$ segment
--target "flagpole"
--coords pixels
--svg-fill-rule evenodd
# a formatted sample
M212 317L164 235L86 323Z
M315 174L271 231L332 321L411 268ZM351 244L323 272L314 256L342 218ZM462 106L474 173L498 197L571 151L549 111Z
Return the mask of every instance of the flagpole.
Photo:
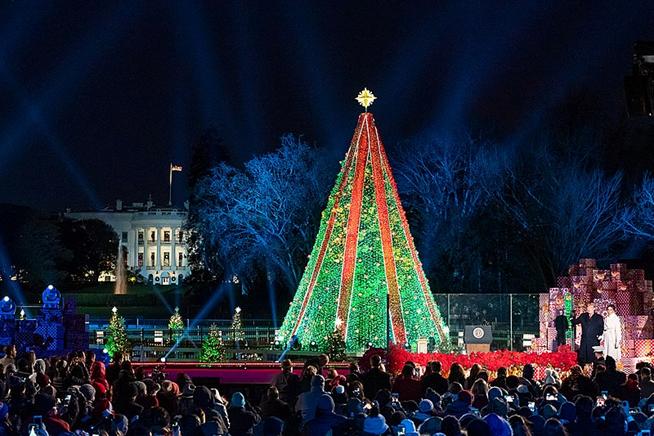
M170 163L169 172L169 197L168 206L172 206L172 162Z

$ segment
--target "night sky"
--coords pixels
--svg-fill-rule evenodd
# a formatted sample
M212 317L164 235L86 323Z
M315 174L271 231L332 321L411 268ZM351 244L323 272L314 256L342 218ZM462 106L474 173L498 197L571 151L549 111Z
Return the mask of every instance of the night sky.
M0 203L17 203L47 210L103 207L118 199L142 202L150 193L159 205L166 202L169 161L188 165L192 141L208 127L215 126L225 142L221 157L237 165L255 154L275 149L283 132L296 133L340 158L344 155L360 109L353 98L365 85L379 97L372 108L387 146L410 137L443 135L483 127L501 138L517 137L540 126L544 117L571 94L583 90L595 96L599 108L624 115L623 78L630 71L633 41L654 39L654 9L651 2L501 2L425 2L239 2L33 2L17 0L0 5ZM181 204L185 177L178 178L176 200Z

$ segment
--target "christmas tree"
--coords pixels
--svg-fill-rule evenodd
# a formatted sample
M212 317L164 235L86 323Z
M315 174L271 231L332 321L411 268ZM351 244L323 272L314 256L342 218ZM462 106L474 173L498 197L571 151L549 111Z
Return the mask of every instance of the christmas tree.
M205 362L214 363L223 361L225 356L224 344L223 342L222 333L218 328L216 324L211 324L208 335L203 341L200 356L200 361Z
M169 329L172 333L174 339L176 340L180 338L183 332L184 327L183 320L179 312L179 307L175 307L175 313L172 314L169 320L169 324L168 325Z
M346 345L341 332L337 329L332 332L328 337L326 341L326 352L332 361L344 361L346 358Z
M118 309L114 306L107 330L107 338L105 348L110 357L113 357L115 352L121 352L126 356L130 350L130 344L127 336L124 318L118 315Z
M241 342L243 342L245 338L244 332L242 327L241 316L241 308L236 306L234 313L232 322L231 327L232 336L236 347L240 346Z
M319 231L305 271L279 332L283 342L296 338L304 345L315 341L322 350L327 350L330 336L335 329L339 331L346 344L348 352L358 352L370 346L386 347L389 341L403 345L409 343L414 350L419 338L432 338L444 348L448 342L448 329L444 324L424 274L397 190L390 166L372 114L366 110L375 98L366 88L356 98L366 109L359 117L352 141L322 215Z

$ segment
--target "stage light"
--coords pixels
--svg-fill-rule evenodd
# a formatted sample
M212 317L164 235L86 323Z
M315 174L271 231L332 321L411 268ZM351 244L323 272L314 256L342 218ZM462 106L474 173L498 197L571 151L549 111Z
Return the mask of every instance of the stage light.
M166 358L165 356L160 358L160 362L165 363L166 363Z
M6 295L3 299L4 302L8 302L9 301L9 297L7 296Z
M373 344L372 342L368 342L367 344L367 348L372 348Z
M47 289L52 290L54 288L53 285L51 285L51 284L47 286Z
M108 354L108 349L106 348L105 347L102 351L103 354Z
M236 314L237 313L240 313L241 311L241 309L238 305L235 309Z
M116 306L115 305L112 309L112 311L114 314L117 313L118 310Z

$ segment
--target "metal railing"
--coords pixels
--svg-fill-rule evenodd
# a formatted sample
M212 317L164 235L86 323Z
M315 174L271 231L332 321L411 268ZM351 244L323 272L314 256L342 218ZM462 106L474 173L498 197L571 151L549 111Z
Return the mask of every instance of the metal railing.
M492 349L521 349L523 334L539 335L539 294L436 294L435 298L443 319L449 327L452 341L456 344L466 325L491 325L493 332ZM242 319L243 341L239 341L238 348L234 342L235 333L231 326L232 319L208 319L193 322L187 319L183 337L179 339L178 333L168 329L168 319L127 319L126 323L128 336L135 349L140 348L142 354L150 351L155 355L174 348L176 353L183 354L189 358L197 358L202 342L208 333L210 326L214 323L222 334L227 348L235 350L268 350L275 347L275 326L271 319ZM89 323L89 343L99 348L103 346L108 320L91 319Z

